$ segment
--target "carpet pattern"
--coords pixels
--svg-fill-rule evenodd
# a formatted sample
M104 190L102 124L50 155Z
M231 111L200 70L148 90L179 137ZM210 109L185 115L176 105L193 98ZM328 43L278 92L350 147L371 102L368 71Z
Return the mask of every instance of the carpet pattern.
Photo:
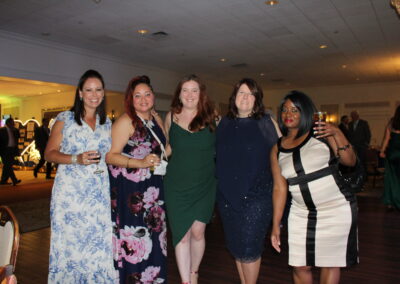
M22 233L33 231L40 229L45 228L50 226L50 199L46 198L47 199L40 199L15 203L8 205L11 209L15 215L19 223L20 231Z

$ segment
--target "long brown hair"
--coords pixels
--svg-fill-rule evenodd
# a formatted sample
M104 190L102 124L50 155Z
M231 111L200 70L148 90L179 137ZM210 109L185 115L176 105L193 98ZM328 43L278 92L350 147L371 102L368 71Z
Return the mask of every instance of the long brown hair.
M140 76L137 76L131 79L129 83L125 92L125 97L124 101L125 111L130 118L131 118L133 127L135 128L135 132L140 131L144 129L143 124L140 118L139 118L133 105L133 93L136 87L140 84L146 84L151 90L153 93L153 89L150 83L150 80L148 76L144 75ZM143 133L141 131L140 135L141 137Z
M192 74L183 78L177 85L171 105L171 112L174 114L178 114L182 112L183 105L180 99L180 95L183 84L189 81L193 81L197 83L200 89L199 100L197 107L197 114L192 120L188 127L190 131L195 132L200 130L205 127L209 127L211 131L215 131L215 123L217 116L215 109L213 104L209 98L206 93L206 86L196 75Z

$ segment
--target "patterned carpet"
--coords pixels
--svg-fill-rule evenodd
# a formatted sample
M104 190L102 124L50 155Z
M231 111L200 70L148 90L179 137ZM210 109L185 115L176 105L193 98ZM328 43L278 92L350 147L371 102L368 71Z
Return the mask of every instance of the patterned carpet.
M39 199L30 201L26 201L10 204L9 206L15 215L19 223L20 228L20 232L23 233L45 228L50 226L50 215L49 211L50 203L50 199Z

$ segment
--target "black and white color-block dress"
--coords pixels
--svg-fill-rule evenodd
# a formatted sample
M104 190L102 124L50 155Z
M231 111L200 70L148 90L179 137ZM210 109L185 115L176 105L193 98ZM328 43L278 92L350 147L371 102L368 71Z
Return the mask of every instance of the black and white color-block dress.
M355 196L339 184L337 175L330 165L335 158L329 146L325 143L309 135L299 146L291 149L282 148L280 139L278 145L278 160L284 177L288 180L289 190L292 196L290 211L288 219L289 265L294 266L341 267L346 267L358 263L357 211L357 205Z

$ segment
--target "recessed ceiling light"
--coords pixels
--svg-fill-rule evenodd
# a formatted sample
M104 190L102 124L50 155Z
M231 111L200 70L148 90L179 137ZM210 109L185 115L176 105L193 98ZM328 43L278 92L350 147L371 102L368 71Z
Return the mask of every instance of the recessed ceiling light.
M148 33L148 30L144 29L140 29L137 31L139 34L143 34L141 35Z
M265 74L264 73L260 73L260 76L264 76Z
M324 44L319 46L320 49L324 49L328 47L328 46Z
M39 92L39 95L42 95L42 92Z
M270 1L265 1L265 4L268 5L272 6L277 4L280 2L276 0L272 0Z
M343 64L341 67L344 69L348 68L347 67L347 65Z
M222 58L221 57L220 62L226 62L228 60L226 58Z
M57 90L57 92L61 92L61 90Z

